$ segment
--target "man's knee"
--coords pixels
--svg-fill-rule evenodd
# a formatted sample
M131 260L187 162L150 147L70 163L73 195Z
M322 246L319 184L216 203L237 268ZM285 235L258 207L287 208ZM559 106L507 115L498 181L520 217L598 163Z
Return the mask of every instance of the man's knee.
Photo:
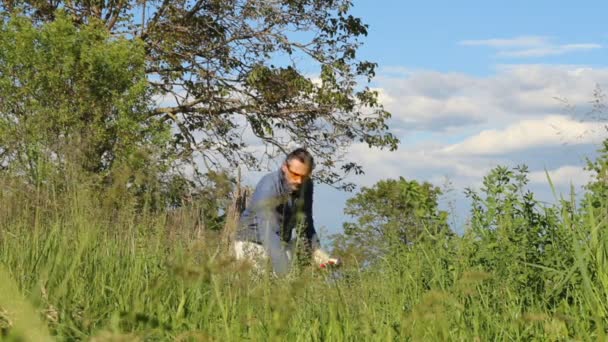
M234 241L234 250L235 256L237 260L245 260L258 261L267 260L268 256L263 246L259 244L253 242L245 241Z
M234 244L234 251L236 259L250 262L257 271L260 271L266 268L266 266L271 266L273 272L277 275L283 275L289 272L290 266L290 256L283 247L280 242L271 244L269 250L257 243L246 241L236 241Z

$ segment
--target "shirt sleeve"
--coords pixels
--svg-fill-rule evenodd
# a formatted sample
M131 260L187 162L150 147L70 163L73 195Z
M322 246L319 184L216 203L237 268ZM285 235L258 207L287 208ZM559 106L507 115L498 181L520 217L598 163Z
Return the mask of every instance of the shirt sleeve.
M274 183L270 177L264 177L257 185L251 200L252 213L254 217L258 238L262 245L268 249L272 240L271 239L271 234L276 234L279 228L279 220L278 215L275 209L278 204L279 196Z

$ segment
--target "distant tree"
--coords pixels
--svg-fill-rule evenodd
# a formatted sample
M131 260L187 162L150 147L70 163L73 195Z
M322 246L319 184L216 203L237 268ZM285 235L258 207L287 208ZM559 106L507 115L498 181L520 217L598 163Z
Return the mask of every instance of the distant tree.
M354 220L343 224L343 233L334 237L335 252L339 254L355 256L360 263L372 262L377 258L385 255L394 247L406 246L425 236L431 235L441 231L450 231L447 222L447 212L438 209L438 198L441 193L440 189L427 182L421 183L414 180L408 181L401 177L396 180L392 179L380 181L370 188L362 188L354 197L347 200L346 207L344 213Z
M375 74L376 63L357 59L357 51L361 43L360 39L367 34L367 25L349 13L352 6L351 0L247 0L79 1L40 1L2 0L0 6L5 27L12 19L6 13L22 13L37 25L54 21L63 14L78 27L98 23L122 46L122 53L138 60L136 69L125 65L122 73L139 71L143 61L145 78L150 94L165 100L152 105L146 113L148 121L158 123L161 131L168 126L174 128L172 140L176 155L180 160L192 162L197 155L209 168L242 165L258 169L265 157L249 148L250 144L264 144L265 156L272 156L288 148L290 144L306 146L314 153L319 165L316 175L321 181L331 183L339 182L345 172L362 172L359 165L341 160L341 154L352 142L363 142L372 147L395 149L398 141L388 130L386 121L390 116L378 101L376 92L366 85ZM98 89L107 93L121 94L125 79L117 78L115 84L105 83L108 79L100 78ZM247 128L254 134L254 140L245 141L243 133ZM130 78L141 91L139 73L136 79ZM72 70L57 70L58 75ZM102 68L96 72L111 72Z

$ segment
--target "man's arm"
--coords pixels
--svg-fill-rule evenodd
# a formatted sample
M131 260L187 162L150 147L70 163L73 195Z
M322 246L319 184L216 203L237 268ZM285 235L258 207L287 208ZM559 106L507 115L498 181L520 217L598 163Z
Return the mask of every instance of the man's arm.
M285 252L282 248L280 239L277 233L280 227L278 214L275 209L279 205L280 195L271 176L266 176L257 185L251 200L251 206L257 230L257 236L264 248L270 258L274 271L278 274L283 274L287 272L288 268L288 261Z
M275 209L278 204L278 199L279 195L271 176L264 176L257 185L252 196L250 205L252 214L254 218L259 240L262 244L266 244L267 240L267 233L277 231L279 227L279 219Z

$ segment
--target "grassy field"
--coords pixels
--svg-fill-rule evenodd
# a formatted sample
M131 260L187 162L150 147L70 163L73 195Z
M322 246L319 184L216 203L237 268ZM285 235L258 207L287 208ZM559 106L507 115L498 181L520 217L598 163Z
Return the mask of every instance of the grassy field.
M171 340L181 341L284 340L294 341L433 340L477 341L500 340L536 340L541 341L602 340L606 339L608 280L608 240L606 217L596 210L557 210L556 219L540 233L526 234L533 222L516 215L505 216L488 228L478 217L463 237L430 236L417 244L396 249L374 268L362 269L352 262L337 273L305 268L299 275L281 279L252 279L246 265L236 263L225 250L220 234L198 229L187 209L178 213L148 213L128 205L112 209L95 202L91 193L83 187L65 190L59 195L50 190L31 189L26 191L5 185L0 198L0 334L6 340L92 340L96 341ZM539 236L550 242L540 245L533 239Z

